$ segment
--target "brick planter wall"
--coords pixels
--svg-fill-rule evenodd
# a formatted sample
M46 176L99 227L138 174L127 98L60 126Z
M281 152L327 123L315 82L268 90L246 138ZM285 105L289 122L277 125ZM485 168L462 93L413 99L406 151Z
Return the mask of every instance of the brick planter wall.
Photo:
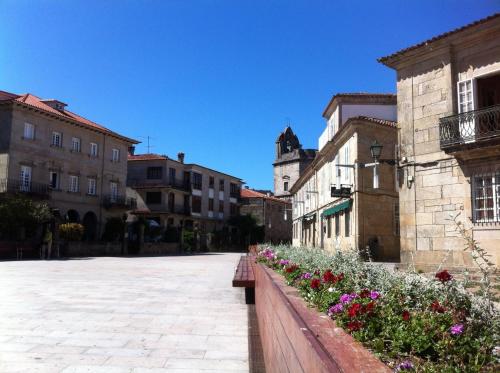
M348 372L390 372L391 370L349 335L340 328L336 327L335 322L326 315L307 307L296 289L285 284L281 276L263 265L257 264L255 269L256 283L255 293L256 301L256 309L261 339L264 352L266 371L275 373L286 372L321 373Z

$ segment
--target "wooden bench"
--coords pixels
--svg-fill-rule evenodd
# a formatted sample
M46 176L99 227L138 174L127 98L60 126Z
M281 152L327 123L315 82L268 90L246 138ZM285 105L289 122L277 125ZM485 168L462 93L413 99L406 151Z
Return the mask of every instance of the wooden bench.
M255 257L252 255L248 256L241 256L237 267L235 273L232 283L232 287L245 287L245 298L246 304L255 304L255 274L254 276Z

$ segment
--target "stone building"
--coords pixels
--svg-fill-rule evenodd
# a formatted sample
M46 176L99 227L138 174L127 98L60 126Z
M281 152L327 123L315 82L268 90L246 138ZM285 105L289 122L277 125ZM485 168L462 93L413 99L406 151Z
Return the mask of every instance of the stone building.
M273 164L274 170L274 194L276 198L290 199L290 194L289 189L298 179L301 174L313 160L316 154L316 150L312 149L303 149L298 138L294 133L290 126L287 126L285 130L279 135L276 141L276 158Z
M143 208L139 208L135 213L155 221L165 228L170 227L195 229L202 233L210 233L216 230L220 230L226 225L229 218L239 214L239 199L242 180L236 177L196 164L184 164L184 154L179 152L177 161L164 155L152 154L128 154L128 186L134 189L138 196L138 200L144 203Z
M328 125L319 140L319 151L314 161L310 164L290 190L293 197L293 245L298 246L316 246L330 250L354 248L365 251L368 246L374 260L399 260L399 236L398 197L395 180L394 156L397 139L396 122L396 96L392 94L375 94L356 93L334 95L323 114ZM370 149L375 140L383 146L379 167L379 188L373 188L373 168L363 166L374 162Z
M408 263L412 261L418 266L434 268L447 256L447 266L468 266L472 264L470 253L464 251L464 240L457 235L455 224L450 218L455 216L469 228L474 239L491 254L497 267L500 259L500 38L500 14L496 14L379 59L382 64L397 70L397 85L399 144L401 239L402 261Z
M46 198L50 206L70 221L81 222L85 227L85 238L91 240L99 238L103 225L108 217L115 216L121 217L124 211L133 207L133 201L126 197L127 154L129 147L139 142L114 132L100 125L69 111L63 102L53 99L42 99L32 94L19 95L0 91L0 192L22 192L33 197Z
M241 200L240 215L252 215L256 220L258 225L262 227L264 232L263 242L282 243L291 243L292 237L292 217L291 210L292 204L286 200L277 198L269 194L265 194L255 190L247 189L241 189Z

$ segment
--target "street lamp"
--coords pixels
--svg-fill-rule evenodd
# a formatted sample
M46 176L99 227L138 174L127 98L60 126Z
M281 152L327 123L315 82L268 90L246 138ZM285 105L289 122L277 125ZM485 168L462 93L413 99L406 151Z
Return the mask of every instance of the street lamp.
M371 154L375 161L376 163L380 157L383 146L377 142L377 140L376 139L370 147L370 150Z
M377 142L377 140L376 139L370 147L370 152L374 160L373 167L373 188L378 190L379 186L379 175L378 170L379 160L383 146Z

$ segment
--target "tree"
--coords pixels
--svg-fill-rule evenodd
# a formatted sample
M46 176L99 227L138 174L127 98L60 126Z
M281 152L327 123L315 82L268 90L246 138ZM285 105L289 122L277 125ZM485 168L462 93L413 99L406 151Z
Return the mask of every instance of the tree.
M4 239L17 239L30 238L34 236L39 226L50 221L52 217L51 210L46 202L38 202L21 195L14 195L12 196L5 196L0 199L0 237Z
M239 243L244 245L248 244L252 244L261 241L263 238L263 228L258 226L255 217L249 214L245 215L241 215L235 216L229 219L228 223L233 227L237 228L239 237L238 238Z

